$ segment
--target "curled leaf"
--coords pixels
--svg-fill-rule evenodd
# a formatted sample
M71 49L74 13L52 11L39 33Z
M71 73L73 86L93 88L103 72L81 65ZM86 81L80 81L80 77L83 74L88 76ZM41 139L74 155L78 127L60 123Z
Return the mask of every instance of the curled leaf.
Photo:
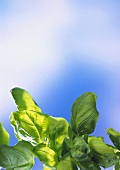
M120 150L120 133L111 128L110 127L107 131L107 133L109 136L109 137L113 143L116 147L116 148Z
M1 122L0 123L0 144L4 144L8 145L9 143L10 138L9 134L3 126Z
M88 145L82 137L76 137L73 141L73 146L71 150L70 151L72 157L77 161L81 162L87 159L88 159L88 157L90 153L90 149Z
M98 116L99 114L96 108L96 96L95 94L90 92L87 92L85 93L79 97L77 98L72 107L72 108L71 125L74 132L74 133L78 135L89 134L93 132L95 128L97 120L98 120Z
M104 167L102 168L107 168L117 163L118 159L117 155L115 154L114 149L113 149L105 144L101 139L96 139L98 138L90 140L89 145L90 149L91 149L93 156L93 158L98 165Z

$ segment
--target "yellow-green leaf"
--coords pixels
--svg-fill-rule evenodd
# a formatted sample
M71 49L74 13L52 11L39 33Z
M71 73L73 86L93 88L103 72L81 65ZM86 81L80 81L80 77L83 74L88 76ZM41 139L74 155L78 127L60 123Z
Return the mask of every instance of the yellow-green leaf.
M13 125L15 134L18 139L20 139L32 142L34 144L40 143L46 137L46 133L48 133L49 120L49 116L45 114L41 113L39 113L39 114L33 111L23 110L25 111L21 111L13 112L11 118L11 124Z
M62 144L66 136L67 138L68 134L68 125L69 125L67 121L63 118L60 118L50 117L50 121L49 128L48 132L49 136L50 147L55 150L56 150L59 155L58 151L59 152L61 153L62 152L61 148L62 150Z
M4 144L8 145L9 143L10 138L9 134L3 126L1 122L0 123L0 144Z
M28 110L36 111L38 112L42 112L40 108L39 108L37 104L32 98L30 94L25 90L21 88L15 87L17 88L14 88L10 91L15 102L19 111Z
M35 146L34 153L42 163L50 167L56 167L57 163L58 165L58 160L57 155L53 150L43 144L39 144L36 148Z

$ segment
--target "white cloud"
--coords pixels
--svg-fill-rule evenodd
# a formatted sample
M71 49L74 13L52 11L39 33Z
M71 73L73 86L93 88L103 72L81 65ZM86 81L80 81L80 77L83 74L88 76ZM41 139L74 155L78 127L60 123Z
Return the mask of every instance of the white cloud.
M0 105L2 106L2 110L5 107L4 102L9 103L8 92L12 87L17 86L21 86L28 89L32 86L37 86L38 79L40 83L40 87L41 91L44 91L46 86L50 87L49 86L50 82L57 78L62 71L64 67L64 59L61 55L61 50L56 42L57 37L59 32L65 26L69 25L68 17L69 13L69 9L63 0L58 3L44 1L41 5L40 1L35 4L31 4L27 1L23 1L19 2L13 1L12 8L11 6L8 14L4 15L4 19L1 19L0 24L1 25L0 30L0 61L1 65L0 69L1 85L0 91L2 97L0 100ZM62 13L60 12L62 8Z
M0 61L1 65L0 70L1 86L0 90L1 96L0 103L4 108L4 101L9 102L8 96L8 92L10 88L17 85L22 86L28 89L28 90L36 84L38 79L41 80L40 87L41 91L45 89L45 85L49 86L49 82L54 80L62 74L70 59L66 54L72 51L77 55L73 56L77 58L81 61L101 65L101 67L107 67L107 69L111 70L111 65L113 70L119 67L120 59L120 53L119 44L120 46L119 32L113 25L112 20L115 18L110 18L110 12L107 8L105 9L88 6L80 6L80 4L76 6L66 0L48 1L49 0L43 1L25 1L21 0L20 2L13 0L7 8L6 14L0 17ZM84 59L81 54L84 54Z
M110 70L113 69L118 69L120 65L120 47L119 49L120 43L120 33L118 28L114 23L114 19L116 19L117 12L113 17L110 12L109 7L103 8L96 6L91 7L86 5L87 6L78 6L76 5L74 9L74 16L75 20L73 22L73 26L71 27L69 32L67 36L68 40L66 44L67 44L68 48L67 46L68 51L72 50L71 51L76 54L77 58L81 61L86 62L86 61L92 63L92 64L96 64L100 66L105 67Z

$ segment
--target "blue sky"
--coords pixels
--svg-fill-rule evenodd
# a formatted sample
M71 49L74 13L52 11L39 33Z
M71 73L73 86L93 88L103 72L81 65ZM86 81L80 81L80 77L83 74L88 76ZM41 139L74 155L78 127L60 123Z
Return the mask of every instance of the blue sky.
M46 0L36 1L28 0L15 1L1 0L0 3L0 76L1 80L0 91L1 96L0 99L0 120L12 136L11 139L11 145L15 144L16 140L13 136L13 132L9 122L9 116L11 112L17 110L12 100L9 95L9 90L14 87L18 86L27 90L33 97L45 113L55 116L64 116L69 122L70 118L71 106L75 99L84 92L89 91L96 93L98 97L97 102L97 107L100 114L97 126L94 134L98 136L100 135L104 136L107 143L111 143L110 142L106 134L106 129L111 126L120 132L119 120L120 108L120 56L120 24L119 20L120 14L119 10L120 2L112 0L100 1L91 0L79 1L57 0L59 1L52 0L50 1ZM40 169L38 161L33 169Z

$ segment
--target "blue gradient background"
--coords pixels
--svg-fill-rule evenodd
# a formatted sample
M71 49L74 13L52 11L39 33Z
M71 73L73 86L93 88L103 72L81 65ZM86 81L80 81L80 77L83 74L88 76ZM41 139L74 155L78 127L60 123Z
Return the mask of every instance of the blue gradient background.
M73 1L69 0L39 0L41 1L24 0L18 1L0 0L0 83L0 120L11 135L10 145L14 145L17 141L13 134L13 130L10 125L9 118L11 112L16 110L14 103L9 94L10 89L17 86L25 89L32 95L34 99L42 109L44 113L47 113L53 116L60 116L65 118L70 121L71 106L75 99L84 92L91 91L97 94L97 107L100 114L99 119L94 134L97 136L104 136L105 142L111 144L111 143L106 133L107 127L112 127L118 131L120 131L120 79L120 23L120 2L112 0L101 1L75 0ZM33 170L37 170L42 169L42 165L36 158ZM112 167L107 169L112 170Z

